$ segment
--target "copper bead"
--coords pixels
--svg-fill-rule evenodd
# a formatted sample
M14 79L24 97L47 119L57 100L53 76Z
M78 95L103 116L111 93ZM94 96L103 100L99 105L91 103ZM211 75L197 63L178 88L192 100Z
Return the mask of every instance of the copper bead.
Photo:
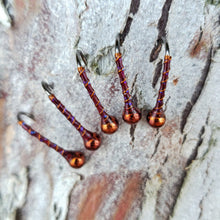
M71 167L75 168L79 168L83 166L85 162L85 157L83 153L79 152L75 152L73 153L73 157L72 159L68 161Z
M112 116L109 116L107 120L106 121L103 117L101 120L101 128L104 133L111 134L115 132L115 130L116 132L119 126L118 122L116 118Z
M135 107L133 107L129 109L125 108L123 114L123 120L128 123L131 124L137 123L141 118L141 112Z
M149 124L153 127L159 127L163 126L166 120L165 114L164 113L162 109L158 110L154 109L150 111L147 116L147 120Z
M94 150L98 149L101 143L101 139L99 135L97 133L93 133L88 131L87 131L86 135L88 136L84 138L83 136L84 142L85 147L89 150Z

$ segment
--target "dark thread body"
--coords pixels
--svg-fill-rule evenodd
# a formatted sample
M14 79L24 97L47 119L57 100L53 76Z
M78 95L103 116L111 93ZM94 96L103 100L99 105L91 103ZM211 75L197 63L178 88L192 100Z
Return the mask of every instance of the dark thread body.
M127 122L132 124L137 122L141 119L141 115L140 110L133 106L132 98L129 92L129 89L124 72L124 67L122 61L122 57L121 53L116 53L115 56L115 61L117 66L119 78L120 78L120 82L122 89L122 94L123 92L125 107L124 105L123 119Z
M101 117L105 119L109 117L108 116L104 109L104 108L100 102L100 101L95 93L95 92L89 80L85 71L85 68L81 67L78 68L78 69L80 77L81 77L82 81L90 96L90 97L93 101Z
M50 100L67 119L78 131L83 139L85 147L89 150L94 150L98 149L101 143L101 139L99 135L84 128L76 119L65 107L53 94L50 94L49 97Z
M80 136L84 136L84 135L86 131L86 130L76 119L65 107L55 96L56 95L51 94L50 96L49 94L49 98L51 101L58 109L67 119L79 132L82 135Z
M18 124L32 136L36 137L39 141L44 143L49 147L55 150L56 151L66 159L70 165L71 166L75 168L80 168L84 163L84 157L83 153L74 151L69 151L65 150L49 140L50 139L45 138L44 136L37 132L28 125L23 121L19 121Z
M116 59L115 61L117 66L119 78L120 78L120 83L122 88L122 92L124 97L125 106L126 104L128 108L132 108L133 106L131 96L129 92L129 89L126 79L124 72L124 67L122 61L122 57L120 53L117 53L116 55Z
M89 94L93 102L101 117L101 128L104 133L112 134L113 133L118 129L118 122L116 118L107 114L100 102L100 101L95 93L95 92L88 78L84 67L80 66L79 68L78 66L78 71L83 83Z
M164 67L162 77L160 84L160 87L157 100L156 104L154 108L155 109L159 109L163 107L163 100L165 96L165 92L168 79L170 68L171 56L167 55L166 55L164 59Z

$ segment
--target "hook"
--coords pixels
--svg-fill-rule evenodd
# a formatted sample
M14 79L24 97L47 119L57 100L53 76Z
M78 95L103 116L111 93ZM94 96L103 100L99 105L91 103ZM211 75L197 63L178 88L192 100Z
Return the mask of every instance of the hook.
M86 58L81 50L77 50L76 53L76 59L78 67L83 66L82 63L86 64L84 65L87 66L87 62Z
M54 87L54 83L48 84L47 82L43 81L41 83L43 88L49 96L50 95L51 95L53 91Z
M115 47L115 60L119 77L120 79L120 83L122 88L122 92L124 97L124 109L123 114L122 116L124 121L130 124L133 124L138 122L141 118L141 114L140 110L136 107L134 106L131 95L130 96L129 88L127 82L127 80L125 76L125 72L124 67L122 61L122 55L120 51L120 34L118 34L116 38Z
M115 53L121 53L120 50L120 38L121 36L119 32L116 37L115 46Z
M100 101L95 93L95 91L92 86L88 77L87 76L86 72L84 67L82 66L81 61L83 61L86 66L87 63L85 57L81 51L79 50L77 50L76 55L76 60L77 62L79 75L82 80L83 83L88 92L90 97L94 103L95 106L99 113L101 117L101 128L104 133L112 134L113 133L118 129L118 122L116 118L107 114L104 108L101 104Z
M165 45L165 49L164 64L162 76L160 84L160 88L159 90L157 99L155 107L148 113L147 118L148 123L153 127L159 127L163 126L166 120L166 117L163 109L165 93L168 79L170 70L171 56L170 57L169 46L167 41L168 40L164 37L159 38L162 40ZM162 41L161 44L162 46Z
M165 55L170 55L169 45L167 40L166 37L161 37L162 40L165 45Z
M85 162L85 157L83 153L79 151L69 151L62 148L45 137L38 132L33 129L21 119L21 116L24 115L34 120L34 118L33 114L31 114L23 112L20 112L17 114L18 124L32 136L33 136L39 140L41 142L45 143L48 147L53 149L58 152L61 156L65 158L71 167L76 168L80 168Z
M99 135L97 133L93 132L90 131L83 127L80 122L76 120L76 119L66 108L56 97L53 93L52 95L51 93L53 86L53 84L49 84L43 81L42 82L42 86L45 90L48 94L49 93L48 97L50 100L57 108L67 119L76 129L80 134L84 142L84 146L89 150L94 150L98 149L101 143L101 139Z
M23 121L21 117L23 116L21 115L24 115L32 119L32 120L36 120L35 119L34 115L30 113L20 112L17 114L17 120L19 121Z

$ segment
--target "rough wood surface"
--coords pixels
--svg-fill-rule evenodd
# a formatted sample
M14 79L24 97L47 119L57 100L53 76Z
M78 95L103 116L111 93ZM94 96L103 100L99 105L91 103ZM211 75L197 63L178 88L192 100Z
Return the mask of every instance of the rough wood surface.
M170 0L147 1L139 0L107 1L101 0L71 1L67 0L57 1L48 0L34 1L10 0L5 2L13 23L12 28L8 25L7 17L2 13L0 29L0 188L0 219L80 219L85 220L118 219L220 219L220 191L219 187L220 177L220 125L219 121L220 79L219 75L220 61L220 12L219 1L199 0L174 1ZM108 112L118 118L120 127L114 135L106 135L100 132L100 118L77 73L75 55L77 47L82 49L88 58L90 72L89 77L98 96ZM146 114L154 106L159 86L164 48L156 46L157 39L167 34L172 57L171 70L165 98L166 124L159 129L151 128L146 121ZM81 168L75 171L58 154L27 134L17 123L16 115L18 111L32 112L37 120L30 124L50 139L66 149L81 150L85 153L88 162ZM42 80L54 82L56 95L87 129L101 133L102 145L96 152L90 152L84 149L81 137L75 130L50 102L41 85ZM143 113L143 119L136 125L128 125L122 121L123 98L114 60L114 49L115 37L118 32L122 33L122 46L123 60L130 90L134 100Z

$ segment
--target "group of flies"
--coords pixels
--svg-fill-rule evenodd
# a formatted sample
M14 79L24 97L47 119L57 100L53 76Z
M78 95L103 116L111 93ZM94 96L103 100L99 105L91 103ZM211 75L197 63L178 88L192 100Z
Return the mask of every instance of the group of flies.
M119 126L117 119L115 117L108 114L102 105L95 92L86 73L87 60L81 50L77 50L76 55L77 67L79 75L88 93L100 115L101 119L101 131L107 134L112 134L116 132ZM120 34L118 34L116 38L115 47L115 60L124 98L124 108L122 117L124 121L130 124L136 124L141 118L141 112L133 103L129 90L128 84L125 76L125 72L122 60L122 55L120 49ZM83 140L85 148L88 150L97 150L100 146L101 142L101 138L96 132L92 132L83 127L80 122L76 120L76 119L56 97L53 93L53 84L49 84L43 81L42 82L42 87L46 92L50 100L57 108L76 129L80 134ZM153 127L157 128L163 126L166 119L163 108L163 103L170 67L171 57L169 51L168 41L164 38L163 40L165 47L165 52L162 76L158 95L155 106L146 116L147 122ZM48 147L52 148L65 158L71 167L78 168L82 167L85 163L85 157L83 153L79 151L72 151L66 150L60 147L46 138L23 121L22 117L26 116L34 120L34 115L24 112L19 112L17 116L18 122L29 134L35 137L40 141L45 143Z

